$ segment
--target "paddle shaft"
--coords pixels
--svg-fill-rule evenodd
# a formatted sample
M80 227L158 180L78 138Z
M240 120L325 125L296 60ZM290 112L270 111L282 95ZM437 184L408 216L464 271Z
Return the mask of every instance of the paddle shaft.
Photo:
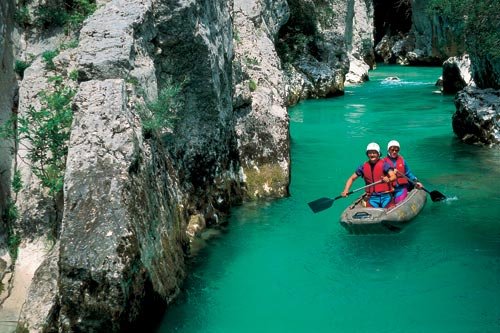
M396 169L394 169L396 173L402 176L408 180L411 184L415 185L417 183L413 181L408 177L404 174L398 170ZM431 192L422 186L421 189L430 194L431 194Z
M400 171L396 169L394 169L396 173L402 176L410 182L410 183L415 185L416 182L413 181L403 173ZM428 193L431 193L428 190L423 187L421 188Z
M383 180L381 180L374 183L369 184L357 189L351 191L347 193L347 196L354 193L362 190L375 185L379 184L383 182ZM334 200L344 197L341 195L333 199Z
M343 198L343 196L341 195L331 199L333 198L328 198L324 197L313 201L308 203L309 206L314 213L324 210L332 206L333 202L338 199ZM368 187L376 185L384 181L380 179L380 181L370 184L367 185L349 192L348 192L346 196L350 195L351 194L362 190Z
M432 192L428 190L422 186L421 189L428 193L433 201L438 201L442 200L446 198L443 194L438 191L432 191ZM408 180L411 184L415 185L417 183L413 181L403 173L396 169L393 169L397 172L396 173L401 175Z

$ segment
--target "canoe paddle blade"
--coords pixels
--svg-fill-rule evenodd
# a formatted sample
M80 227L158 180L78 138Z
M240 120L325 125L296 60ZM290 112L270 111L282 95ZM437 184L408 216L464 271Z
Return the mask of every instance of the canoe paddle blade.
M316 213L331 207L334 201L338 199L342 198L345 196L340 195L332 199L333 198L330 198L324 197L313 201L308 203L309 206L314 213ZM383 180L381 180L374 183L369 184L357 189L351 191L347 193L346 194L345 198L346 197L354 193L375 185L379 184L383 182Z
M311 209L314 213L316 213L329 208L331 207L335 199L327 198L328 197L324 197L310 202L308 204Z
M430 192L429 193L433 202L445 200L446 198L447 197L440 192L435 190L434 190Z

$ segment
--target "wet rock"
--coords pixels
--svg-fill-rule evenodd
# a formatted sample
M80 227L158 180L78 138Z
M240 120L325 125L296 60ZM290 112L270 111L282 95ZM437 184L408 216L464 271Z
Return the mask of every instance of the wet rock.
M500 90L488 89L480 89L473 87L468 87L459 92L455 98L455 105L457 109L452 118L452 124L455 134L463 141L467 143L492 146L500 144Z
M476 86L472 78L471 63L468 55L465 55L461 57L452 57L446 60L443 64L442 84L443 88L443 93L448 94L454 94L461 90L467 86Z

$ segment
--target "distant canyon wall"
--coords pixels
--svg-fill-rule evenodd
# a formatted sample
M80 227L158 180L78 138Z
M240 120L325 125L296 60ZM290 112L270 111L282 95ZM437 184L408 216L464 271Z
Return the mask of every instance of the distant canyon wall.
M292 105L303 99L329 97L343 94L346 75L349 83L358 83L368 80L368 70L373 67L375 61L373 50L373 6L372 1L352 0L342 2L336 1L289 0L290 18L280 31L277 42L278 52L282 60L288 87L287 105Z

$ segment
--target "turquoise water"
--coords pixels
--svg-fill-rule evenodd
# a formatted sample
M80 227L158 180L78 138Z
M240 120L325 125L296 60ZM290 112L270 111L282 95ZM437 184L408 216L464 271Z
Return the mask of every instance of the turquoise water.
M500 332L500 180L500 150L463 144L456 139L451 129L451 117L454 111L453 98L434 93L434 84L442 71L438 68L419 68L382 66L370 73L370 81L360 86L347 88L345 96L323 100L306 101L290 109L292 150L292 170L291 197L264 204L248 204L233 210L229 226L220 236L209 241L209 245L194 260L191 274L179 299L166 313L159 332L405 332L471 333ZM409 166L429 190L438 190L449 198L443 202L428 201L422 213L402 233L386 235L350 235L338 223L340 213L353 198L337 200L330 209L313 215L306 203L323 196L334 197L340 193L347 178L365 158L364 149L371 140L379 142L383 150L390 139L399 140ZM387 83L382 79L396 75L401 81ZM364 186L359 179L352 188Z

